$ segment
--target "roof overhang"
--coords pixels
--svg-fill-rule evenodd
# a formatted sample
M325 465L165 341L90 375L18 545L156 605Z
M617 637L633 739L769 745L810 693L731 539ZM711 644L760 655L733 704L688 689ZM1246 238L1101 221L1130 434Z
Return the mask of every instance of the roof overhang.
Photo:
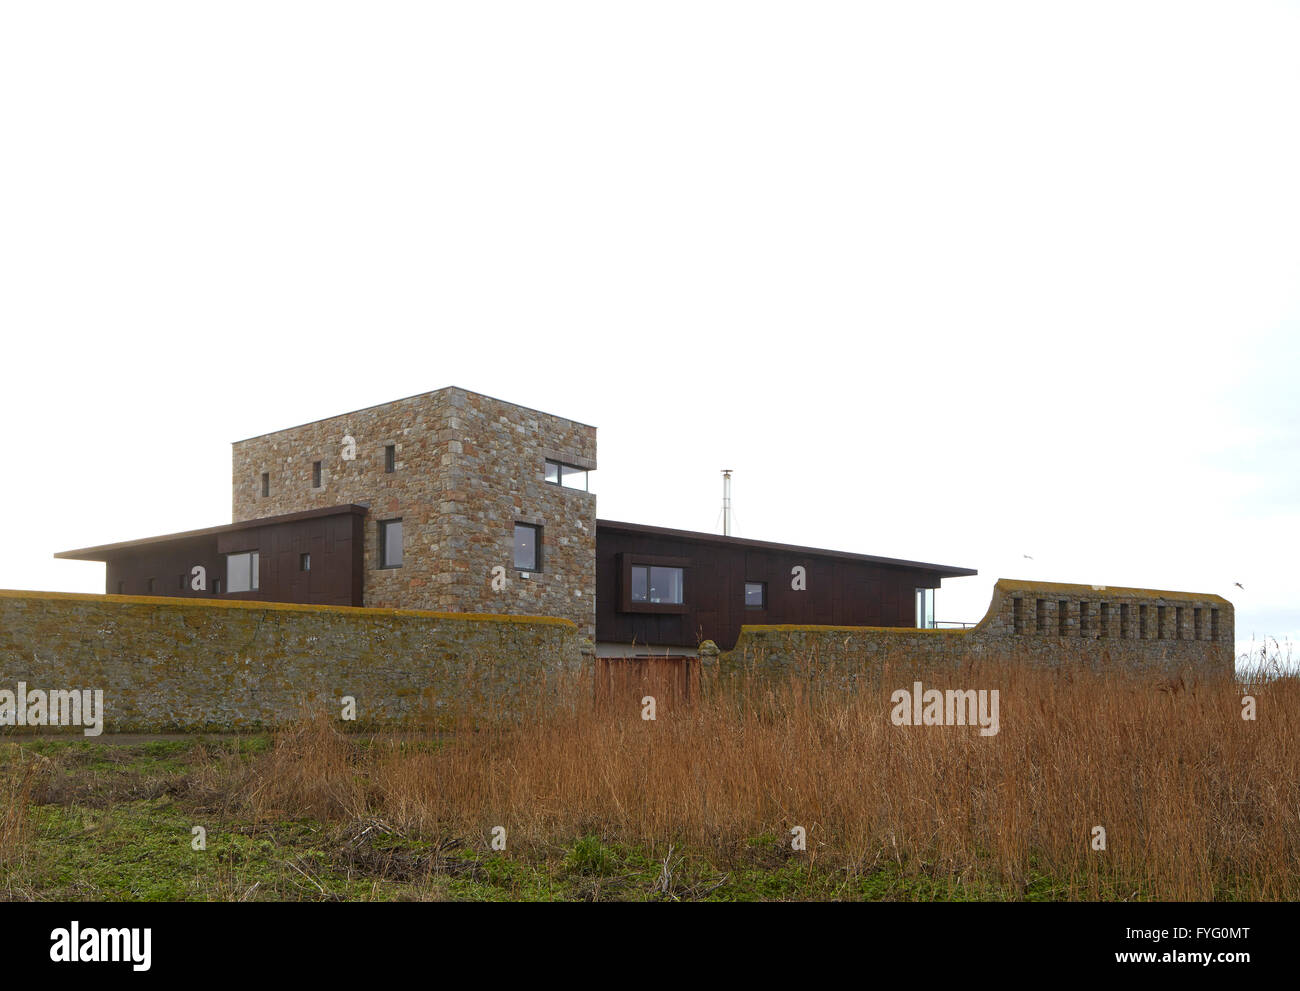
M182 542L267 526L317 518L348 514L365 515L369 507L358 504L344 504L337 506L244 521L212 527L55 553L54 558L73 560L106 561L132 551L151 549L165 544Z
M632 534L638 534L726 547L749 548L780 552L804 554L827 558L875 564L884 566L926 571L945 577L963 577L979 574L975 569L795 545L639 524L598 519L596 524L598 533L602 530Z

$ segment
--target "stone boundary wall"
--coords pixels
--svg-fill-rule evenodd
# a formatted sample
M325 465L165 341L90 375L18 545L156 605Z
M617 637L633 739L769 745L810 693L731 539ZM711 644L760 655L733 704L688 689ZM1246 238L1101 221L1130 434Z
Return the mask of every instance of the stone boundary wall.
M554 686L562 673L582 672L586 648L574 623L565 619L251 602L0 590L0 691L17 694L19 681L30 691L103 689L104 732L239 731L270 727L298 715L304 701L340 717L343 696L356 698L356 721L340 727L373 728L436 724L461 707L478 714L497 707L521 712ZM0 726L0 734L22 731L22 727Z
M810 665L859 673L887 659L917 666L950 666L990 659L1014 660L1041 666L1079 665L1205 676L1232 676L1235 668L1234 611L1231 603L1218 595L1000 579L985 617L970 629L798 626L744 626L734 649L718 656L719 672L793 673Z

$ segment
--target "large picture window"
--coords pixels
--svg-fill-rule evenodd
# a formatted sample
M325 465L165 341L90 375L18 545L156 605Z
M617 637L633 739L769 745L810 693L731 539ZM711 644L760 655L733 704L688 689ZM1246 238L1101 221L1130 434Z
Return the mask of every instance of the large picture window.
M688 612L687 598L690 593L688 586L689 559L663 556L623 553L618 556L621 576L619 610L629 612L684 614Z
M379 521L379 567L384 569L401 567L403 562L403 532L401 519Z
M226 555L226 588L230 593L258 590L260 586L260 554L254 551Z
M682 604L684 600L684 569L680 567L669 567L633 565L631 572L632 581L631 592L631 600L635 603L666 604Z

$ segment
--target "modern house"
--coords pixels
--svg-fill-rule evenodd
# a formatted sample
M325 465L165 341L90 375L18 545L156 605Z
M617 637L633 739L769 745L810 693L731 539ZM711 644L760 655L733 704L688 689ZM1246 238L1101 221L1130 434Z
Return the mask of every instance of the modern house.
M236 442L232 454L233 522L222 526L64 552L55 557L106 562L107 594L191 596L472 613L557 616L573 620L604 656L693 652L704 639L730 649L743 624L821 624L907 627L933 624L933 595L943 578L976 574L975 570L598 519L587 475L597 467L595 427L451 387Z

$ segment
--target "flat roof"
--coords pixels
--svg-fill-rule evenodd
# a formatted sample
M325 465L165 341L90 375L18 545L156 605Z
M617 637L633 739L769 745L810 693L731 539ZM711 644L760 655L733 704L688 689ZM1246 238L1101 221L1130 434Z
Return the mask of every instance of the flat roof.
M936 564L759 540L616 521L597 519L597 531L601 529L732 547L760 549L805 554L837 559L924 570L950 577L972 576L978 574L976 569Z
M327 420L356 414L403 402L452 390L456 390L529 412L564 420L577 425L594 429L598 429L593 425L557 414L526 406L455 385L450 385L442 388L398 398L366 407L329 415L318 420L308 421L237 440L231 443L236 444L307 426Z
M337 506L266 517L211 527L55 553L53 557L61 559L103 561L121 552L172 542L223 534L275 524L287 523L314 518L346 514L366 514L368 507L357 504L343 504Z

